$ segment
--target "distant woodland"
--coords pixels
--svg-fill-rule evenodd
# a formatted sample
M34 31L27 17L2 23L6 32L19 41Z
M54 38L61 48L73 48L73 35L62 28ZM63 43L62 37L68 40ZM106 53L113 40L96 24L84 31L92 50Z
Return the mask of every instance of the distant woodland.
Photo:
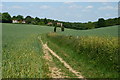
M98 21L94 22L89 21L89 22L84 23L78 22L66 22L55 20L45 18L43 19L36 17L34 18L30 16L23 17L22 15L12 16L7 12L3 13L0 13L0 22L3 23L12 23L13 20L16 20L20 22L19 24L23 24L21 23L24 19L25 23L26 24L41 25L48 25L48 23L52 23L52 24L48 26L57 26L56 23L59 23L57 22L62 23L64 24L62 25L66 28L70 28L72 29L83 30L92 29L96 28L105 27L117 25L120 25L120 17L116 18L112 18L104 20L106 19L102 18L99 18Z

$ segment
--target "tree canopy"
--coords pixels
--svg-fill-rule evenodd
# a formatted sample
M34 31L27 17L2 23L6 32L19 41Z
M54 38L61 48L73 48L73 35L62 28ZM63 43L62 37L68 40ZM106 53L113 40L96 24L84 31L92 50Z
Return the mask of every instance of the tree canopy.
M21 15L19 15L15 18L19 21L25 20L24 19L22 15Z
M5 23L12 23L12 20L16 20L20 21L25 20L26 24L42 25L47 25L49 22L53 24L50 26L57 26L56 23L63 23L63 26L66 28L68 28L80 30L84 30L97 28L110 26L119 25L120 25L120 17L116 18L110 18L105 20L104 18L99 18L98 21L94 22L89 21L89 22L84 23L76 22L72 23L70 22L66 22L55 20L45 18L41 18L37 17L34 18L30 16L26 16L25 18L21 15L19 15L11 17L9 13L5 12L6 13L0 13L0 18L2 15L2 22Z
M99 18L101 19L98 19L98 27L105 27L106 26L105 21L103 18Z
M25 19L26 23L29 24L31 23L33 18L31 16L27 16Z
M12 21L12 19L9 13L7 12L3 13L2 14L2 22L5 23L11 23Z

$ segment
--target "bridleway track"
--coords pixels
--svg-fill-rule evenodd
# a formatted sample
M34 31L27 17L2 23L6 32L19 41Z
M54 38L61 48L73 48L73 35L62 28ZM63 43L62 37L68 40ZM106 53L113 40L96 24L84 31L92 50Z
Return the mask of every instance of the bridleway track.
M44 50L46 50L47 49L51 54L52 55L58 59L61 63L63 63L66 68L69 69L70 72L74 73L77 77L77 78L81 78L86 79L80 74L82 73L78 72L75 70L67 63L59 56L51 49L48 47L47 42L44 44L41 38L42 37L38 37L38 38L40 41L42 45L43 49ZM46 51L42 51L44 52Z

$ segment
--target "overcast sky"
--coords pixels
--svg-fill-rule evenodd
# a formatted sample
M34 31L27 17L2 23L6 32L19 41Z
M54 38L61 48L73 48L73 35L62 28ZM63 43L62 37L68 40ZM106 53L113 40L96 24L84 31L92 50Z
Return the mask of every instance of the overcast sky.
M40 18L48 18L57 20L73 22L80 22L97 21L99 17L100 18L105 18L105 19L118 17L118 2L4 2L0 5L2 8L2 12L9 12L12 16L17 15L23 15L25 18L28 14L29 15L33 17L37 17L36 16Z

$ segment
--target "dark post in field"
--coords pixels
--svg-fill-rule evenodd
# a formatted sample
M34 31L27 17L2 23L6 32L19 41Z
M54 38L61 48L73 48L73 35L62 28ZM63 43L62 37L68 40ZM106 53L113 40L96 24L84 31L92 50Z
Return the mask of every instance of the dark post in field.
M54 28L54 32L56 32L56 25Z

